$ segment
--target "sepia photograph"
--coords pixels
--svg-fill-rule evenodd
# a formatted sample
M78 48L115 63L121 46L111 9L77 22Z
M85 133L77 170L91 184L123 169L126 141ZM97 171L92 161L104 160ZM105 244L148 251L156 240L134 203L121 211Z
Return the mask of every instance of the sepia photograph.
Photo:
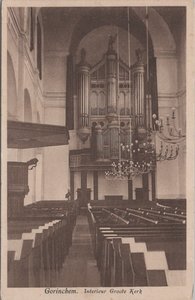
M189 145L189 134L194 137L194 104L190 94L191 72L190 35L192 28L190 21L190 1L172 5L165 1L145 2L138 5L132 1L111 4L88 2L58 1L34 1L5 1L3 5L2 30L3 37L2 58L3 65L2 76L2 194L2 243L1 270L2 300L15 299L25 291L30 299L67 297L112 299L116 298L153 299L152 290L159 290L159 300L164 292L168 295L164 299L183 300L192 299L193 237L192 233L193 203L194 155L190 166L188 157L194 147ZM33 291L40 292L33 297ZM173 296L169 289L174 291Z

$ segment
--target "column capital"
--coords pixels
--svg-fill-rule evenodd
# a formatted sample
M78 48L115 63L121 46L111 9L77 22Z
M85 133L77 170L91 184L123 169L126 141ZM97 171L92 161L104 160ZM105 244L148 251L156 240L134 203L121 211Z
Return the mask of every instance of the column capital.
M144 64L138 64L136 63L133 68L133 70L132 68L133 74L138 73L143 74L144 72Z

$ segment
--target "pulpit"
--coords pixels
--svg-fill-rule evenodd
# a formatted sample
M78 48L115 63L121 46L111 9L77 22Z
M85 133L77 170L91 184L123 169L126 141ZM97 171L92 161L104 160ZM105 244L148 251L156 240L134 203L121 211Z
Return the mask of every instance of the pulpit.
M8 217L12 217L17 216L22 214L24 203L24 198L26 194L28 194L29 190L28 181L28 164L23 162L8 162Z

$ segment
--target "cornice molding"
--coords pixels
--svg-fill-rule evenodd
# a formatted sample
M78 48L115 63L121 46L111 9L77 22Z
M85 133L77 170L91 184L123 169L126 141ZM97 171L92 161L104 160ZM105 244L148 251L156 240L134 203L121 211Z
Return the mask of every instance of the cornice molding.
M64 92L48 91L44 93L44 104L45 108L50 107L61 108L65 108L66 93Z
M169 99L173 98L172 99L180 98L178 97L184 97L182 96L186 95L186 89L185 89L178 91L174 93L165 93L159 92L158 94L158 98L162 100L162 98L165 99L169 98Z
M49 101L57 98L58 99L60 100L61 99L65 100L66 96L66 92L54 91L45 91L44 94L44 98L48 98L46 99L49 100Z
M45 110L47 108L64 108L65 110L65 101L61 100L55 100L51 101L51 100L49 101L44 101L44 106Z
M162 101L163 101L164 98L166 102L167 99L177 99L178 95L177 97L177 93L159 93L158 95L158 99Z
M172 49L161 49L157 48L155 49L154 50L154 54L157 59L159 58L166 59L177 59L178 57L177 58L177 54L176 50Z
M46 58L47 57L60 57L64 58L68 56L69 55L69 51L68 53L67 51L62 49L63 50L46 50L44 53Z

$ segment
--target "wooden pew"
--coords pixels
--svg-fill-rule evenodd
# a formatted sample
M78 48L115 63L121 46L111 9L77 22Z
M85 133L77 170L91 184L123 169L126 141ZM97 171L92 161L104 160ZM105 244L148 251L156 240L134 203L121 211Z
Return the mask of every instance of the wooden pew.
M125 237L127 238L107 236L104 242L104 249L100 272L101 276L101 282L103 286L153 286L178 285L185 282L182 279L185 275L185 269L181 267L174 269L169 267L166 254L164 250L156 251L148 251L146 242L137 243L134 238ZM182 277L180 281L180 276Z
M104 241L104 238L109 237L134 237L138 242L145 241L149 242L152 241L159 241L162 243L166 242L168 240L172 242L178 241L185 240L185 229L178 229L173 231L173 229L171 228L164 230L164 228L130 228L122 229L124 228L119 229L115 228L108 229L104 228L100 228L98 234L97 233L96 247L95 252L96 250L96 256L98 268L100 266L100 262L102 253L102 249Z
M11 270L12 273L9 281L9 286L40 286L42 281L45 285L46 281L49 287L51 280L51 271L56 265L54 252L54 247L59 248L60 244L55 245L55 241L53 238L53 233L56 232L57 234L57 228L60 228L61 224L61 220L55 220L45 224L31 230L31 232L26 232L21 234L21 238L19 238L17 233L17 239L12 239L14 238L8 240L8 252L14 252L14 256L11 254L7 255L13 259L9 261L9 266L8 270ZM42 271L44 279L40 280L40 274ZM37 275L39 277L40 283L37 279Z
M92 223L93 231L94 251L97 261L97 265L100 271L102 286L152 286L179 285L184 284L186 264L185 241L186 237L185 212L168 208L164 209L152 206L144 208L135 207L133 208L123 208L97 209L89 208L89 213L90 227ZM160 260L164 262L163 267L160 263L152 266L152 258L155 257L157 262ZM133 223L128 219L133 217ZM115 221L120 219L120 224Z
M44 286L55 286L55 282L60 269L62 266L72 241L72 233L76 219L76 214L74 205L59 201L56 205L55 201L40 201L25 207L21 217L12 217L8 222L8 276L8 284L13 287Z
M127 216L128 218L133 216L134 220L139 220L138 224L136 223L138 222L132 222L132 224L135 228L135 223L139 226L143 225L148 224L147 227L148 229L150 225L159 225L158 226L162 223L163 227L158 229L156 230L162 229L165 231L170 227L170 223L169 221L168 223L166 218L164 223L164 217L161 221L161 217L157 216L157 219L155 216L149 217L143 215L144 212L135 213L129 212L131 209L128 210L128 214ZM93 238L94 252L96 256L98 249L97 251L96 243L97 245L98 236L97 238L98 233L97 229L99 225L96 221L95 218L91 210L90 211L89 209L90 217L93 215L93 218L91 219L91 223L93 223ZM128 225L127 228L130 226L130 222L126 221L128 220L127 218L123 220L123 218L114 214L111 211L110 216L110 217L114 217L114 220L118 217L118 220L120 220L120 223L112 222L110 222L110 226L121 226L125 224ZM183 223L183 219L181 223L177 221L173 223L178 223L173 226L175 226L174 228L176 229L180 228L179 226L178 228L179 223L184 224ZM106 221L105 223L101 223L101 227L107 227L108 225ZM146 230L146 229L145 225L144 227L142 226L143 227L139 229L141 230ZM172 225L170 229L172 233L173 229ZM109 212L107 209L106 211L107 215ZM117 209L114 211L118 212L119 210ZM103 212L105 212L105 209L102 209ZM174 234L177 234L174 230ZM97 223L94 223L94 219L95 221ZM111 221L110 218L109 221ZM184 228L184 227L180 227L182 228Z

